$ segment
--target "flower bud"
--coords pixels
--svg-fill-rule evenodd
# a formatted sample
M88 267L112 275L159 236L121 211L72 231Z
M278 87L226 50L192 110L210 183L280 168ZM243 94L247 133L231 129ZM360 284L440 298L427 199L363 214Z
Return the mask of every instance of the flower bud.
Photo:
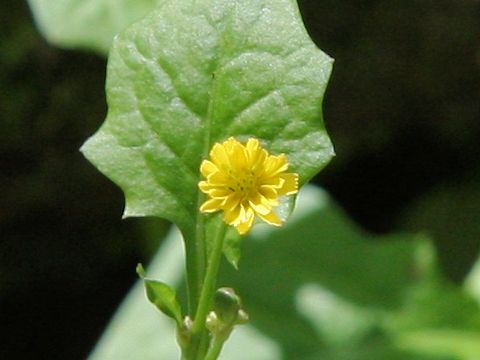
M212 333L216 333L219 326L219 322L216 314L214 313L216 312L211 311L208 315L206 319L206 328Z
M177 342L182 349L188 347L188 345L190 341L191 335L191 331L193 324L192 319L188 316L186 316L183 321L180 327L177 327L176 336Z
M236 324L241 325L246 324L249 320L249 315L242 309L241 308L238 312L237 318L236 320Z
M221 323L228 326L232 325L236 322L239 312L241 308L241 300L232 288L228 288L224 287L217 290L215 294L213 310Z

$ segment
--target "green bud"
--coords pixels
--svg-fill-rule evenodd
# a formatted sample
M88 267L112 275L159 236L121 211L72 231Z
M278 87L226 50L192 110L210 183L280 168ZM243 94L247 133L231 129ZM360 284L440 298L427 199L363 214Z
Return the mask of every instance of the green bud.
M219 322L216 314L214 313L216 312L211 311L208 315L206 319L206 328L212 333L216 333L218 330L219 326Z
M238 312L237 318L236 320L236 324L241 325L246 324L249 320L249 315L242 309L241 308Z
M217 317L220 322L226 325L234 324L237 319L239 311L241 308L241 300L232 288L221 288L216 291L214 299L214 304L213 309Z
M140 278L142 278L142 279L146 277L146 273L144 269L142 264L140 263L138 263L136 269L136 271Z
M191 330L193 326L193 323L189 316L186 316L183 321L181 325L182 326L177 326L176 336L177 340L177 342L182 349L187 348L189 344L191 337Z

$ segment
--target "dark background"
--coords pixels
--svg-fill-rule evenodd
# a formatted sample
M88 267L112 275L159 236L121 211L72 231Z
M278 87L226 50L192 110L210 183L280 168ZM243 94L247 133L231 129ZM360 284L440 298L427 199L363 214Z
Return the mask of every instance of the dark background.
M324 105L326 124L336 147L337 157L314 181L329 191L354 219L371 232L424 231L433 235L437 244L443 272L453 281L460 282L478 255L480 240L480 2L473 0L362 1L356 0L304 0L299 2L307 28L316 43L336 61ZM115 308L136 278L134 267L140 261L146 261L156 247L165 225L157 220L121 220L123 197L121 191L91 166L78 151L81 144L102 124L106 111L104 88L106 59L87 52L61 50L47 44L35 29L27 4L17 0L3 0L0 5L0 326L7 335L1 336L0 359L83 359L94 344Z

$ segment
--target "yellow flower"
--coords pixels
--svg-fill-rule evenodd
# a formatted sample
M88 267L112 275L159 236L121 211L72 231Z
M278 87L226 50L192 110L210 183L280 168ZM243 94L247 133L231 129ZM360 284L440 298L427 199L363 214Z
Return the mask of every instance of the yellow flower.
M286 156L282 154L275 156L270 154L262 147L257 139L250 138L245 146L232 137L222 143L216 143L210 151L210 160L204 160L201 165L200 170L206 181L199 181L199 189L208 195L208 199L200 206L200 211L204 213L211 213L219 211L224 211L224 221L228 224L234 226L240 234L245 234L251 229L255 216L272 225L279 226L283 223L272 209L279 205L278 197L284 195L290 195L298 192L298 175L294 173L286 173L288 162Z

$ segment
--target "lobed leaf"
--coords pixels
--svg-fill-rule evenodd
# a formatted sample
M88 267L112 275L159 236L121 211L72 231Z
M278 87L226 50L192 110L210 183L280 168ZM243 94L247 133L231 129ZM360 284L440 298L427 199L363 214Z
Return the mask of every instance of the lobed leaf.
M258 137L272 153L286 153L291 163L291 169L299 174L303 184L326 165L333 155L333 149L323 124L321 109L323 96L333 61L315 46L305 30L295 0L172 0L164 2L152 13L130 27L116 38L110 53L107 76L108 117L102 127L81 149L87 158L123 189L126 199L125 216L156 216L165 218L177 224L186 238L194 237L198 204L197 183L199 179L199 165L213 143L232 136L242 139Z
M230 360L244 359L261 360L279 359L372 360L396 359L401 360L438 360L443 358L420 350L423 344L408 344L402 340L412 331L419 331L441 326L446 329L453 325L460 326L459 322L448 315L440 316L452 309L460 310L465 301L453 294L450 301L451 307L446 307L439 293L418 299L417 290L429 285L433 270L426 265L425 259L420 259L418 252L428 251L423 239L407 234L376 238L365 233L349 220L322 191L306 185L301 191L296 209L287 225L279 229L260 225L253 230L244 245L245 258L240 273L228 268L221 273L220 285L233 287L242 299L251 321L234 331L222 354L222 358ZM156 321L152 322L137 288L134 295L120 310L90 359L95 360L117 359L122 357L149 359L175 357L176 348L173 333L173 324L164 326ZM179 233L173 233L168 240L149 270L152 274L165 274L167 268L176 272L177 280L168 279L169 283L181 284L182 262L182 247ZM418 310L432 308L420 323L400 323L398 320L415 318ZM469 314L461 317L473 319L480 314L479 308L469 307ZM142 335L131 341L132 333ZM470 327L469 333L475 332L475 327ZM429 259L432 254L421 254ZM391 321L396 321L398 326L392 326ZM161 336L161 349L157 338ZM177 265L170 263L176 259Z

